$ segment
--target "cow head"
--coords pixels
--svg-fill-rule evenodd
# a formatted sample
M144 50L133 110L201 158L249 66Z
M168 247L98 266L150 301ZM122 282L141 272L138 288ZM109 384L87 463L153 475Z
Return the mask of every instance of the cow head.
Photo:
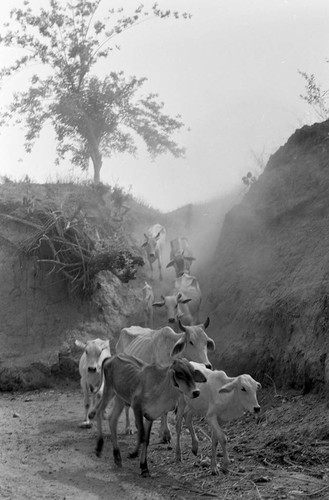
M253 379L250 375L244 374L237 377L234 377L234 379L223 386L218 390L218 393L233 393L235 390L236 401L235 403L237 411L241 407L241 410L246 411L253 413L259 413L260 409L257 399L257 390L261 388L261 384Z
M200 390L196 387L196 383L203 383L207 380L204 374L199 370L195 368L185 359L175 359L172 364L170 369L172 380L174 386L188 397L192 399L197 398L200 394Z
M81 358L83 367L84 374L87 377L88 385L92 390L98 385L101 368L103 360L111 356L110 348L110 344L109 340L104 340L97 338L99 339L90 340L85 343L78 340L75 341L75 345L84 351Z
M171 324L178 320L179 316L182 314L179 308L179 304L186 304L192 300L180 292L177 294L164 297L162 294L161 298L162 300L158 302L154 302L152 305L155 307L161 307L165 306L167 314L168 323Z
M144 236L146 240L142 245L142 247L145 247L149 256L150 260L155 260L156 256L156 252L159 239L160 239L161 234L159 231L155 237L151 237L144 233Z
M183 356L189 360L204 364L208 368L213 368L208 358L207 351L211 351L215 350L215 343L204 331L209 325L210 321L208 317L203 324L188 326L182 324L179 319L179 327L184 333L181 338L177 341L172 350L171 356L176 356L178 355Z
M173 266L175 270L177 278L178 277L180 276L185 272L189 273L192 262L196 258L192 257L187 257L184 255L184 251L181 251L176 254L172 260L167 264L166 268L172 267Z

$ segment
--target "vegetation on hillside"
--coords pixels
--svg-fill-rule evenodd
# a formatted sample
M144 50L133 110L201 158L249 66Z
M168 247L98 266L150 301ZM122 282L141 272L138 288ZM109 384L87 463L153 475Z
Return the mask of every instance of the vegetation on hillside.
M21 202L0 202L0 219L24 225L32 231L31 236L20 241L19 250L23 255L36 258L39 265L46 270L48 275L58 274L66 279L71 293L84 297L90 296L93 291L94 279L98 272L105 270L110 271L125 283L135 278L138 267L143 266L145 262L127 238L123 228L123 224L126 212L130 209L125 204L130 196L118 187L113 188L99 184L96 189L92 186L81 187L80 192L65 205L61 206L53 200L47 202L43 201L37 202L34 197L24 196ZM88 199L96 199L93 206L88 206ZM109 202L105 203L103 198L105 194L109 195ZM89 215L94 212L93 216Z

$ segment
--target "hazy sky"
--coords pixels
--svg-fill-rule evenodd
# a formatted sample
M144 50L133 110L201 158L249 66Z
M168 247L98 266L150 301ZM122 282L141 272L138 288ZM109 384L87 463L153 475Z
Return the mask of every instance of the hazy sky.
M241 178L249 170L258 171L251 153L268 158L296 129L317 120L311 108L298 97L304 90L304 82L297 70L314 73L324 89L329 88L329 17L329 0L162 0L158 5L190 12L193 16L191 20L155 20L144 23L120 35L115 41L122 47L99 67L98 75L102 76L113 70L123 70L125 74L149 78L144 90L158 93L170 115L180 114L189 131L183 131L175 139L187 148L186 159L175 159L168 155L160 157L152 163L142 148L138 158L120 154L104 160L101 176L103 182L122 186L138 198L157 208L166 211L191 202L201 202L242 185ZM23 145L23 132L16 127L3 130L0 137L1 174L17 180L28 174L33 181L40 183L75 178L93 178L92 166L86 175L66 163L59 168L54 167L55 148L51 128L45 129L31 155L25 155ZM0 89L0 107L8 103L13 89L26 87L30 73L25 71L3 83ZM1 18L4 22L11 7L23 5L19 0L1 0ZM103 6L124 5L126 14L140 2L131 0L114 1L103 0ZM0 68L10 62L17 53L14 49L0 48ZM31 6L47 5L47 0L30 0ZM152 5L154 1L145 0L144 5Z

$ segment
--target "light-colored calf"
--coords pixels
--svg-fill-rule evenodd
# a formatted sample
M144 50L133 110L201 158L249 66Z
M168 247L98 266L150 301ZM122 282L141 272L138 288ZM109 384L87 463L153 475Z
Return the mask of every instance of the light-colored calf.
M246 374L235 377L228 377L224 371L210 370L198 363L191 362L192 365L203 373L207 379L207 383L199 385L200 395L197 402L186 399L179 402L177 413L176 428L177 437L176 450L176 460L181 462L181 453L180 440L181 426L183 417L191 435L192 441L192 452L197 456L198 448L198 440L193 428L192 421L193 416L196 415L204 417L210 426L212 433L212 443L211 470L212 474L218 474L219 470L216 461L216 449L219 441L223 451L223 471L226 472L230 463L226 447L226 436L221 427L223 423L242 416L247 411L253 413L257 413L261 410L257 400L257 390L261 388L261 384L253 379L250 375Z
M101 376L101 370L102 362L111 356L109 340L96 339L90 340L85 343L75 339L75 345L84 351L80 359L79 364L80 382L83 393L85 414L85 417L81 427L88 428L92 425L88 417L88 413L90 408L90 396L92 396L93 404L94 406L96 402L95 395L97 391L97 398L100 398L102 393L102 388L100 388Z

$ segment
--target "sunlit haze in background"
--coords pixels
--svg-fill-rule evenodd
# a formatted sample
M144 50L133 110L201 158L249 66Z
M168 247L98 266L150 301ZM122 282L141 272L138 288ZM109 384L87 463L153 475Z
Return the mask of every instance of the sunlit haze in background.
M188 150L184 159L175 159L168 154L151 162L142 144L137 158L119 154L104 160L101 175L102 182L123 187L138 199L162 211L169 211L185 204L203 202L243 186L241 179L249 170L259 175L253 154L266 160L298 128L317 120L311 109L299 96L304 93L305 83L297 70L313 73L324 89L329 88L329 6L328 0L166 0L158 3L160 7L191 12L192 20L153 19L123 33L114 41L121 47L97 68L97 76L103 76L112 71L123 70L126 76L148 77L143 91L158 93L160 100L165 103L165 111L174 116L180 114L186 126L174 139ZM7 176L13 180L22 180L26 174L35 183L93 179L92 165L86 174L66 161L59 167L54 167L55 151L54 135L50 127L44 129L31 154L26 154L23 146L24 132L16 127L3 128L0 136L1 176ZM13 91L26 88L32 74L44 70L36 65L2 82L0 90L0 107L8 104ZM114 6L124 6L126 15L140 3L132 0L103 0L101 10ZM0 47L0 67L7 65L23 53L17 49ZM1 21L9 20L10 8L24 4L18 0L1 0ZM48 5L47 0L30 0L31 8ZM150 6L155 2L147 0L143 4Z

